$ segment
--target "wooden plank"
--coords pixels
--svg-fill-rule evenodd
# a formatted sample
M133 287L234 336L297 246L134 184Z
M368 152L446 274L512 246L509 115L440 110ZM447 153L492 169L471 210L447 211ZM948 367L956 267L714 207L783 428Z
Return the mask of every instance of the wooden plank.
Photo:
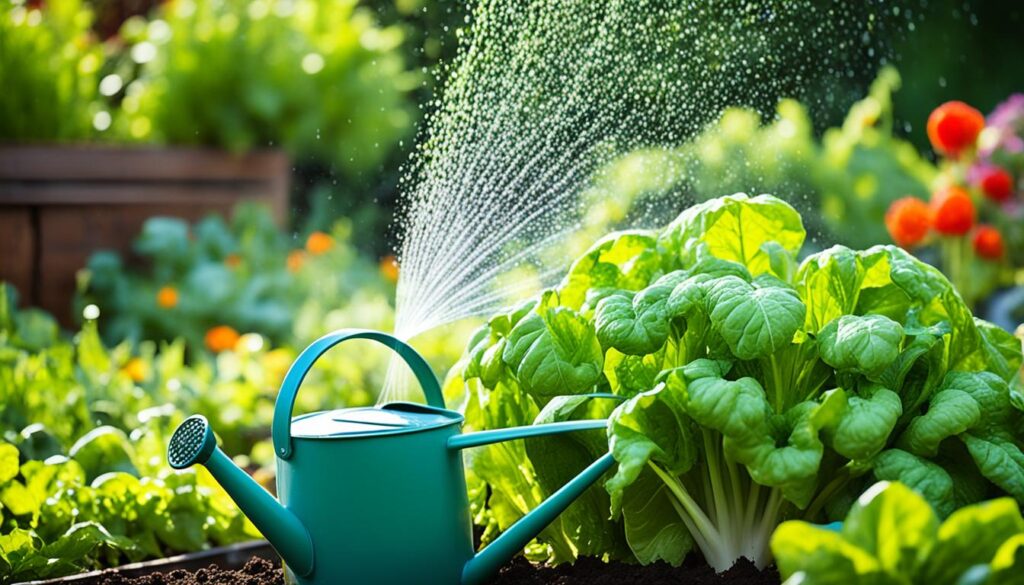
M35 264L34 233L31 208L25 207L8 207L0 206L0 281L6 281L13 285L19 292L22 305L32 304L34 300L33 268Z
M9 183L3 186L4 192L0 197L0 207L7 205L56 206L73 205L145 205L153 203L184 205L206 205L212 200L230 200L236 202L243 199L259 200L270 204L271 200L281 196L276 194L281 189L271 182L252 182L220 183L177 181L114 183L90 182L71 182Z
M145 180L179 180L184 177L194 180L274 180L289 173L288 157L282 152L276 150L256 151L244 154L235 154L209 149L100 146L0 146L0 198L4 190L2 183L9 181L85 181L98 180L118 182Z

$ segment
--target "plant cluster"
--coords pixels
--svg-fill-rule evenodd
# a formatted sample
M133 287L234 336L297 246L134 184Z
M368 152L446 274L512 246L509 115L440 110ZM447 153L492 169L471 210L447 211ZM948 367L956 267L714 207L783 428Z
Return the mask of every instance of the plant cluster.
M91 32L92 13L81 0L68 0L47 3L46 9L39 8L39 3L20 0L6 0L0 4L0 87L5 88L0 94L0 139L21 142L34 142L47 140L76 141L94 137L93 115L100 110L98 84L103 58L102 48Z
M180 219L159 217L148 219L134 245L136 252L148 261L146 273L129 269L115 252L97 252L90 260L82 277L77 306L96 305L103 316L103 335L110 342L184 338L192 350L206 349L215 353L234 347L241 332L259 333L275 345L303 345L322 335L342 316L328 317L335 310L351 320L347 326L390 328L392 311L389 299L398 274L392 257L375 263L358 253L351 243L352 223L343 220L336 223L330 233L314 231L297 241L280 230L263 206L239 206L229 224L214 214L192 226ZM358 304L360 316L343 312L345 306Z
M414 113L406 95L419 84L417 77L407 71L399 48L404 38L398 27L380 27L372 15L353 0L227 0L187 1L164 3L149 21L134 17L124 24L120 36L125 57L110 75L120 106L114 114L116 133L128 139L165 144L214 146L236 151L280 145L297 159L313 158L333 165L352 177L379 164L411 129Z
M998 286L1012 282L1010 267L1023 265L1024 259L1018 251L1024 243L1024 215L1020 185L1024 147L1021 142L1024 131L1024 96L1014 96L995 111L987 122L980 112L963 102L955 101L944 103L932 112L927 122L927 134L934 149L943 159L937 185L928 203L915 196L908 196L893 202L886 214L885 222L890 235L898 245L911 249L938 242L943 269L971 306Z
M861 583L885 584L906 583L955 583L961 585L1006 585L1020 583L1024 562L1024 520L1016 502L1008 497L961 508L942 521L920 495L898 483L880 482L870 488L854 503L838 531L796 521L782 523L772 538L771 547L785 583L811 585Z
M777 197L738 194L692 206L663 230L613 233L599 241L572 265L562 284L521 306L494 316L470 340L464 358L445 385L450 397L461 397L468 425L485 428L609 415L608 436L562 437L486 447L469 460L479 521L491 531L503 529L582 466L610 448L619 466L603 494L591 491L541 535L545 548L534 552L562 562L580 554L679 563L694 548L718 571L744 556L763 566L769 559L768 538L780 521L797 517L816 522L841 518L865 488L878 480L900 480L920 492L941 516L994 495L1008 494L1024 502L1024 398L1019 389L1020 343L1008 333L975 317L943 274L895 246L877 246L859 252L838 245L796 261L806 235L798 212Z
M0 100L0 140L64 142L89 140L208 146L237 152L280 146L295 158L328 165L353 178L378 166L411 131L416 115L409 96L420 84L418 75L407 70L401 48L404 34L399 26L380 26L372 13L352 0L189 0L162 3L149 19L134 16L124 23L119 34L101 43L91 31L93 11L80 0L41 3L12 0L0 5L0 84L8 89Z

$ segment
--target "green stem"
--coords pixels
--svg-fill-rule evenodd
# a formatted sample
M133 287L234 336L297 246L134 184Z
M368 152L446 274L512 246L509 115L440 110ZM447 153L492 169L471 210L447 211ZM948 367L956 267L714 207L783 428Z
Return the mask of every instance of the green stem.
M808 507L804 514L804 519L808 521L812 521L824 505L832 496L835 492L844 487L851 477L846 467L839 470L838 475L831 480L814 499Z
M695 537L700 536L707 544L709 550L702 549L706 554L711 553L719 556L724 548L721 535L710 520L704 513L676 477L671 475L652 462L647 463L666 485L681 505L693 523L696 529Z

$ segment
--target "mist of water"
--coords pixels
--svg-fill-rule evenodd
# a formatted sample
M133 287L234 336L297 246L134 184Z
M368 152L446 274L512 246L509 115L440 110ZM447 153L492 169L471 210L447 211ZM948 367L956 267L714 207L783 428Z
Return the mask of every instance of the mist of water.
M584 224L588 199L582 196L603 167L623 154L642 146L679 145L729 105L744 104L770 112L779 96L794 96L826 108L835 101L848 103L843 84L857 86L872 75L882 59L877 38L885 12L877 3L766 2L726 1L661 2L650 0L480 0L466 22L457 58L440 72L444 79L442 95L431 105L419 146L401 182L403 205L398 225L400 244L395 332L408 340L430 329L468 317L487 314L558 279L569 263L567 239ZM630 215L630 222L656 224L679 211L683 202ZM381 401L405 398L406 390L391 373ZM501 279L512 271L526 268L533 278ZM640 173L670 172L663 168L641 168Z

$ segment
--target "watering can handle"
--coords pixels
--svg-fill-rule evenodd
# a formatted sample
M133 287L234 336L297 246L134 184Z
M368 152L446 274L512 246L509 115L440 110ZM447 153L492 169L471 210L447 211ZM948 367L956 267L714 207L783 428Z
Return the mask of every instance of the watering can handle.
M314 342L301 352L286 374L276 401L272 427L272 434L275 452L281 459L289 459L292 453L291 428L292 413L296 396L300 385L313 364L327 351L334 346L349 339L366 339L376 341L391 348L407 363L422 387L429 405L440 408L445 408L443 396L437 380L432 370L425 360L411 346L391 335L378 331L362 329L342 329L325 335Z

